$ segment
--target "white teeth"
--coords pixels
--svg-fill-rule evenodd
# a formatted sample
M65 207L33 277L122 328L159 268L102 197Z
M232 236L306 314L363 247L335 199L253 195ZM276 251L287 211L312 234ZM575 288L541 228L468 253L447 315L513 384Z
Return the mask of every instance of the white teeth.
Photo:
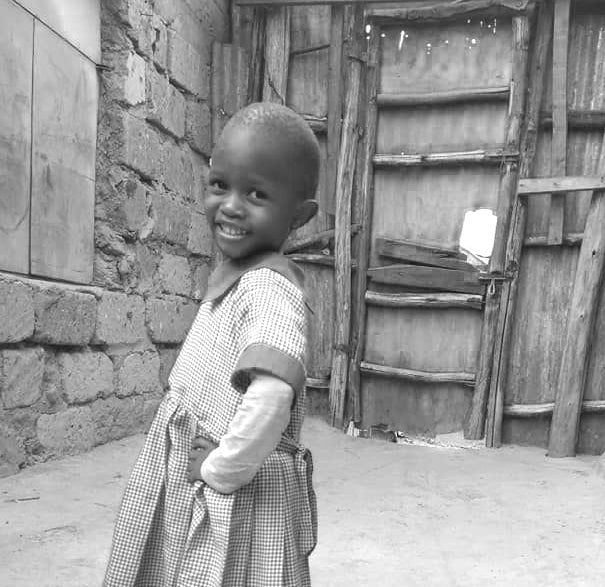
M219 224L219 226L222 232L230 236L244 236L247 232L243 230L229 225Z

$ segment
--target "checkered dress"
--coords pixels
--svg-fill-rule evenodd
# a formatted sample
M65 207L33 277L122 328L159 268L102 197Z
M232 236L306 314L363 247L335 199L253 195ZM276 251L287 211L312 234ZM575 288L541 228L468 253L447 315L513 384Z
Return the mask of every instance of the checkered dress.
M310 585L308 556L316 544L316 500L311 486L312 464L309 452L298 444L304 412L305 305L302 291L284 276L269 268L256 268L243 274L219 300L203 302L170 376L170 390L160 406L127 487L115 529L113 545L104 583L105 587L221 587L302 587ZM193 437L201 435L216 443L225 435L250 380L249 373L254 367L269 372L288 382L296 392L289 425L279 445L266 460L252 482L230 495L220 494L202 482L188 483L186 468Z

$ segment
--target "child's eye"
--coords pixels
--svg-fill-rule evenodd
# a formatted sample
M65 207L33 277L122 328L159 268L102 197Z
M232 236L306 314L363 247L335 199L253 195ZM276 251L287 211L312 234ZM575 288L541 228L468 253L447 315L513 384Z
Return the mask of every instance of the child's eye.
M268 199L268 197L266 193L259 190L253 190L249 193L249 197L253 200L264 200Z
M214 179L209 182L210 188L214 190L215 191L223 191L227 190L227 184L223 181L219 179Z

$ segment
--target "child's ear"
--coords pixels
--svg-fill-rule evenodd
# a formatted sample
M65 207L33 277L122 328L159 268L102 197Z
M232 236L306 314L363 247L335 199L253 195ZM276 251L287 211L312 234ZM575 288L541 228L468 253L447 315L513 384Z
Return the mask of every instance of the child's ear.
M291 229L295 229L299 228L305 224L315 216L318 210L318 205L316 200L311 199L307 199L302 202L298 206L291 225Z

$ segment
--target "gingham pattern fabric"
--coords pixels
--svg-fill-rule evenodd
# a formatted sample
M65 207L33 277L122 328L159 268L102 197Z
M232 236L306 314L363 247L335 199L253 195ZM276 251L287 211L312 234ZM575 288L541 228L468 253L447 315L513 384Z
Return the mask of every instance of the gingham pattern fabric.
M304 587L310 585L308 557L316 542L316 502L310 481L312 470L310 454L298 444L304 412L305 311L303 293L286 278L268 267L246 272L222 298L202 304L169 378L170 390L160 407L126 489L115 530L112 549L104 583L105 587ZM252 367L270 372L291 384L296 393L289 424L279 446L267 459L251 483L230 495L220 494L200 481L192 485L186 481L187 459L193 437L202 435L216 443L225 434L241 400Z

